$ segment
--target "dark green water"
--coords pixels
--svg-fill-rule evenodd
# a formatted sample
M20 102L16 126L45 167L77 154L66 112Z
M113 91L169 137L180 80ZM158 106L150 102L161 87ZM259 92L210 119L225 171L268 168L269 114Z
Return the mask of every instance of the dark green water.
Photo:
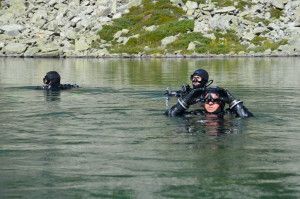
M192 59L138 60L101 60L13 59L0 59L0 198L154 198L300 198L300 103L300 58L245 58L225 60L219 59ZM200 118L169 118L162 115L166 107L163 93L166 87L176 89L189 81L189 75L196 69L201 67L207 69L214 84L226 87L235 95L240 98L256 117L244 120L238 119L227 120L222 126L209 125ZM82 88L50 95L38 90L32 90L33 86L41 85L43 77L48 70L56 70L61 74L63 83L78 83ZM224 134L215 137L214 132L221 129Z

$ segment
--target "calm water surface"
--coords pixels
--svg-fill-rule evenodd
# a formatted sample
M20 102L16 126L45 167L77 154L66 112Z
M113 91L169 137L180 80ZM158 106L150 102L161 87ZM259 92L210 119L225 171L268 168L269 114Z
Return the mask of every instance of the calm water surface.
M300 198L300 118L299 114L300 110L300 58L245 58L225 60L221 59L118 60L112 59L99 60L69 59L64 60L52 59L7 59L1 58L0 66L0 198L165 198ZM222 85L243 101L256 117L243 120L235 118L226 121L222 124L210 123L199 117L187 118L168 118L163 115L166 105L163 93L166 88L178 89L183 83L188 83L190 74L196 69L201 67L207 69L215 85ZM56 70L62 75L62 83L78 83L82 88L50 94L32 88L41 84L46 71ZM175 103L174 99L169 102L170 106Z

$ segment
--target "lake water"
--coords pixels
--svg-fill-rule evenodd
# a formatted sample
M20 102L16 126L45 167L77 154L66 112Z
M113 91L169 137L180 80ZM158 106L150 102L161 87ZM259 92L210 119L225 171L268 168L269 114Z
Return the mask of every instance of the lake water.
M300 58L289 58L247 58L225 59L147 59L141 60L119 59L40 59L0 58L0 198L142 198L300 198L300 79ZM215 84L228 88L236 97L240 98L256 117L245 119L233 118L221 124L209 124L200 117L188 118L170 118L163 115L166 108L166 103L163 93L166 88L179 89L183 83L189 83L189 76L197 68L207 69ZM42 79L49 70L56 70L62 75L62 83L77 83L81 88L50 94L32 88L42 84ZM175 99L170 99L169 105L175 104ZM221 134L215 133L221 129Z

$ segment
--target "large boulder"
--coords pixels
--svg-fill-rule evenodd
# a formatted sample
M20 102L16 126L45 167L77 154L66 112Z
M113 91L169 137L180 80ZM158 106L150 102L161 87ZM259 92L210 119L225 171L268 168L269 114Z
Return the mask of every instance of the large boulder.
M24 26L17 24L9 24L11 25L6 25L0 26L0 32L3 31L5 35L6 34L11 36L15 36L21 33L25 28Z
M6 55L10 55L21 54L26 50L28 46L26 44L18 43L11 43L7 44L4 48L3 46L3 53L4 51Z

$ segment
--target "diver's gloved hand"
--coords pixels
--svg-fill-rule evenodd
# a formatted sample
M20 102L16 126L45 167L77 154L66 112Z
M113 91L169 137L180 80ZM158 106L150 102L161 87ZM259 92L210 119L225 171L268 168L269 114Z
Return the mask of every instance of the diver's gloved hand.
M173 91L168 88L165 91L164 95L170 97L174 97L172 96L179 97L183 97L185 96L192 90L190 86L188 85L182 85L181 90L175 91Z
M181 99L178 99L178 103L185 109L188 109L190 105L192 105L195 99L199 97L204 93L206 89L204 88L198 88L196 89L192 89L186 96Z
M244 103L240 101L240 102L234 105L230 110L231 112L235 113L237 117L245 118L249 117L253 117L253 114L242 104Z
M237 105L238 104L243 102L237 99L226 89L224 89L224 93L225 95L224 99L223 99L225 103L229 104L229 108L231 109Z

